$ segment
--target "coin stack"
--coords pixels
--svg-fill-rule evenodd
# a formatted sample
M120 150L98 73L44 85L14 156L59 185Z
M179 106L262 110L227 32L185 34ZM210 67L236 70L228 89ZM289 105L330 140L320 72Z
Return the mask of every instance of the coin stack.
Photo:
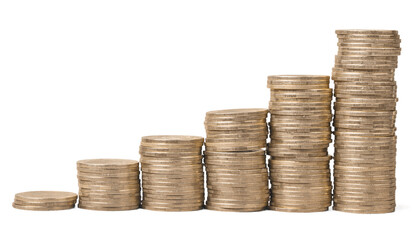
M232 109L228 110L211 111L206 113L205 125L207 136L205 144L205 164L207 176L208 197L206 205L207 209L225 211L238 211L243 212L264 210L267 206L269 198L268 179L265 150L268 131L266 121L268 109Z
M140 204L140 191L139 168L139 162L134 160L116 159L89 159L87 160L81 160L77 162L78 179L79 189L79 208L94 210L119 211L120 210L130 210L139 208Z
M279 211L296 212L309 212L326 211L331 204L331 188L329 163L331 159L327 151L331 138L331 131L330 122L332 118L331 109L332 89L329 88L329 76L299 75L277 75L268 77L268 86L271 90L271 96L269 107L271 115L270 126L270 142L268 147L271 190L271 196L270 209Z
M397 65L397 59L400 54L400 39L397 31L389 30L336 30L339 49L336 57L332 77L335 82L335 91L336 101L334 106L335 112L334 124L335 128L334 210L358 213L386 213L395 211L395 196L396 182L395 178L396 144L395 126L396 112L396 83L394 79L394 72Z
M15 195L14 203L12 204L14 208L26 210L36 210L41 211L58 210L62 210L74 208L77 200L77 194L69 192L53 191L32 191L30 192L25 192L19 193Z
M175 135L157 135L143 137L140 146L143 194L143 198L142 207L149 210L172 211L192 211L202 209L204 202L204 186L202 156L203 137Z

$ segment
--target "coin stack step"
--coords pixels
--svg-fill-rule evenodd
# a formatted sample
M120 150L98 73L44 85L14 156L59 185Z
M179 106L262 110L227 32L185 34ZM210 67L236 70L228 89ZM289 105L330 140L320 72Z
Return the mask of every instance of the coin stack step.
M395 211L395 196L396 182L395 178L396 146L395 124L396 116L396 83L394 79L394 73L401 50L398 32L393 30L336 30L339 49L336 56L332 76L335 83L335 91L336 101L334 106L335 112L334 126L335 130L334 210L357 213L386 213Z
M139 162L134 160L118 159L89 159L85 160L81 160L77 162L79 193L79 208L94 210L114 211L125 210L130 210L139 208L140 204L140 191L139 168Z
M204 202L204 185L202 155L203 137L175 135L157 135L143 137L140 146L143 194L143 198L142 207L149 210L172 211L192 211L202 209Z
M270 125L270 142L268 148L271 191L270 209L279 211L294 212L309 212L326 211L331 204L331 188L329 163L331 158L327 151L331 138L330 122L332 118L331 109L332 89L329 88L329 76L297 75L277 75L268 77L268 86L271 90L271 96L269 108L271 114Z
M207 209L223 211L237 211L244 212L264 210L267 206L269 198L268 179L268 172L266 166L266 158L265 151L267 134L267 130L266 118L268 113L267 109L232 109L228 110L211 111L206 113L205 124L206 132L207 136L205 144L205 155L204 159L205 163L207 178L208 197L206 205Z
M55 191L32 191L28 192L17 193L15 196L14 201L12 205L15 208L25 210L36 210L40 211L61 210L69 209L74 208L77 200L77 194L69 192Z

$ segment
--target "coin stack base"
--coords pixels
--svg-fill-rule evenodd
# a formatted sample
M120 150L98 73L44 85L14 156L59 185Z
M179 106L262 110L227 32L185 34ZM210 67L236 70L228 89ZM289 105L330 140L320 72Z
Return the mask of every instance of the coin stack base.
M397 31L391 30L336 30L339 49L336 57L332 77L335 82L335 91L336 101L334 106L335 114L334 125L335 129L334 210L356 213L386 213L395 211L395 198L396 180L395 176L396 156L396 137L395 133L396 107L396 83L394 79L394 72L397 65L397 59L400 52L400 39Z
M78 179L79 189L79 208L92 210L113 211L131 210L139 208L140 204L140 192L139 169L139 162L134 160L116 159L90 159L86 160L81 160L77 162Z
M268 179L268 172L266 166L266 157L265 152L267 133L266 116L267 118L267 109L230 109L226 110L211 111L206 113L205 125L207 136L205 144L205 164L207 176L208 197L206 205L207 209L211 210L243 212L260 211L265 209L269 200Z
M143 194L143 201L142 206L144 209L161 211L193 211L202 209L204 202L204 185L202 155L203 137L176 135L157 135L143 137L140 146L142 178Z
M268 77L268 86L271 90L271 98L269 106L271 115L270 126L270 142L268 146L271 193L270 210L293 212L315 212L326 211L331 204L331 188L329 162L331 158L328 154L327 149L331 140L330 122L332 118L331 109L332 89L329 88L329 76L303 75L277 75Z
M64 210L74 208L77 200L77 194L69 192L53 191L32 191L30 192L24 192L16 194L13 204L12 204L14 208L25 210L50 211L51 210Z

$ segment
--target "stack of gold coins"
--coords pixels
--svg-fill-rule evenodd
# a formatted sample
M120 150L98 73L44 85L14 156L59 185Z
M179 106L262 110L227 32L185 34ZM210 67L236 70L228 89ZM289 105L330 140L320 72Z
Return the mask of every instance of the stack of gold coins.
M271 115L270 126L270 142L268 147L271 190L271 196L270 209L279 211L296 212L309 212L326 211L331 204L331 184L329 163L331 159L327 151L331 138L331 132L330 121L332 120L331 107L332 91L329 87L329 76L297 75L277 75L268 77L268 86L271 90L271 97L269 107Z
M143 195L142 207L149 210L172 211L192 211L202 209L204 202L204 185L202 157L202 149L204 138L195 136L169 135L143 136L140 147Z
M62 210L74 208L77 200L77 194L69 192L53 191L32 191L30 192L25 192L19 193L15 195L14 203L12 204L14 208L26 210L36 210L41 211L58 210Z
M207 178L208 197L206 207L211 210L230 211L240 211L244 212L253 211L260 211L267 207L269 198L268 179L265 150L268 131L266 121L268 109L232 109L228 110L211 111L206 113L205 125L207 136L205 144L205 163Z
M101 210L112 211L137 209L140 205L140 191L139 168L139 162L134 160L116 159L90 159L86 160L81 160L77 162L78 179L79 189L79 208L94 210Z
M337 30L339 51L336 57L332 77L335 82L335 91L336 101L334 106L335 112L334 124L335 128L334 210L358 213L386 213L395 211L395 196L396 182L395 177L396 143L395 126L397 97L396 92L396 83L394 79L394 72L397 65L397 59L400 54L400 39L397 31L391 30Z

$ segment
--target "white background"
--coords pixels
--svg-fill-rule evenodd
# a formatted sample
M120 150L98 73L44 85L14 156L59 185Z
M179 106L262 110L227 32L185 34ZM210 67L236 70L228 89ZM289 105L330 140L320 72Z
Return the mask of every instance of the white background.
M410 234L407 238L416 238L417 196L416 114L417 104L417 55L418 37L416 25L418 18L414 1L290 1L206 1L112 1L0 0L0 120L1 196L0 201L1 239L69 239L93 237L99 239L162 237L204 239L217 237L283 239L302 237L328 239L397 238L402 234ZM11 205L15 193L30 190L60 190L77 192L76 161L80 159L107 157L138 159L138 148L141 136L153 134L183 134L204 136L204 117L206 111L219 109L253 107L268 107L269 91L266 86L267 75L280 74L330 74L337 49L335 30L352 28L381 29L398 29L402 40L402 53L396 73L399 99L398 107L397 210L393 214L361 215L332 211L320 213L303 214L268 211L252 213L228 213L204 210L184 213L168 213L143 210L119 212L103 212L78 209L54 212L38 212L15 210Z

